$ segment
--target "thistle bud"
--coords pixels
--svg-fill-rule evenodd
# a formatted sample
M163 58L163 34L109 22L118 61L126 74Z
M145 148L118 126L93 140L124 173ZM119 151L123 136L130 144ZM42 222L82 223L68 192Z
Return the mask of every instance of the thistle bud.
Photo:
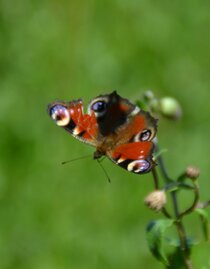
M185 173L188 178L193 179L197 179L199 177L200 173L200 172L199 168L192 166L188 166L186 169Z
M182 110L180 105L177 101L177 100L171 97L164 97L159 100L159 110L162 115L170 119L174 119L175 120L180 118L182 114Z
M145 198L145 200L144 201L147 206L151 209L156 211L157 212L161 210L165 205L167 200L166 199L166 195L164 190L156 190L152 192Z

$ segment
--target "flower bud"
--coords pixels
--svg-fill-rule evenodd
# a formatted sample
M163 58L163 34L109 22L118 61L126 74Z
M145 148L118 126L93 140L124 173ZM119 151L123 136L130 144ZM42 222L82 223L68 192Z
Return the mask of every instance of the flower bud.
M160 111L160 107L159 100L154 98L154 99L150 101L150 107L152 112L155 113L159 113Z
M156 211L157 212L161 210L164 206L166 203L166 195L164 190L156 190L152 192L146 197L144 201L147 206L151 209Z
M177 100L171 97L164 97L159 100L159 110L162 115L170 119L174 119L175 120L180 118L182 114L182 110L180 105L177 101Z
M154 95L152 91L151 90L147 90L144 94L144 98L146 101L150 101L154 99Z
M187 177L191 179L195 179L199 177L200 173L200 172L199 168L192 166L188 166L186 169L185 173Z

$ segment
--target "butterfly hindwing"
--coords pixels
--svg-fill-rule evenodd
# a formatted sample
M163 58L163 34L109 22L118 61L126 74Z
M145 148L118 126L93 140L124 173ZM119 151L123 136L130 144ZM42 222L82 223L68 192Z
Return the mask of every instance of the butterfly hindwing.
M155 163L152 159L153 143L149 141L144 141L146 142L134 142L117 146L113 151L108 152L107 156L114 162L120 166L121 167L131 172L138 173L140 173L139 174L148 172L151 170Z

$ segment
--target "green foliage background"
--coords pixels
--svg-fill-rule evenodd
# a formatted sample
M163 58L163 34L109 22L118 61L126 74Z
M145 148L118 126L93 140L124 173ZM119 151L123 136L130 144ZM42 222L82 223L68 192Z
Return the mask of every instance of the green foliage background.
M67 100L83 97L86 102L101 93L107 93L114 89L118 90L119 94L134 101L138 99L145 90L152 89L157 96L175 96L183 107L183 118L175 123L164 120L159 121L159 138L161 146L169 149L165 156L167 165L171 175L176 176L189 164L193 164L201 168L200 184L204 201L210 197L209 182L210 169L209 163L210 65L210 1L186 0L182 1L122 0L108 1L26 0L15 1L0 0L0 124L1 128L0 153L0 269L57 269L72 268L76 269L113 268L163 268L150 254L146 244L145 227L148 221L158 217L143 206L143 199L153 188L151 175L139 176L127 172L106 160L104 166L113 181L109 184L97 163L90 159L80 161L62 167L59 162L92 153L93 149L77 141L53 124L46 112L46 105L57 98ZM193 250L193 262L197 268L210 268L209 243L203 243ZM196 218L188 221L189 234L201 239L199 224Z

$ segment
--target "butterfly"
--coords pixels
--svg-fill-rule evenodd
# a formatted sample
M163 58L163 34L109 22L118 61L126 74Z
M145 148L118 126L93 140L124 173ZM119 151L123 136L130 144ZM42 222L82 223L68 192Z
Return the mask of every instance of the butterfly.
M84 113L84 107L82 99L80 99L68 102L58 101L49 104L48 109L48 113L55 123L67 131L73 136L81 141L97 148L93 155L94 159L98 159L103 156L107 156L113 162L126 170L137 174L141 174L149 172L154 167L155 163L152 156L154 149L154 145L153 141L155 137L157 129L157 119L153 118L149 112L142 110L127 99L123 98L114 91L112 93L104 95L100 95L90 101L87 109L87 113Z

